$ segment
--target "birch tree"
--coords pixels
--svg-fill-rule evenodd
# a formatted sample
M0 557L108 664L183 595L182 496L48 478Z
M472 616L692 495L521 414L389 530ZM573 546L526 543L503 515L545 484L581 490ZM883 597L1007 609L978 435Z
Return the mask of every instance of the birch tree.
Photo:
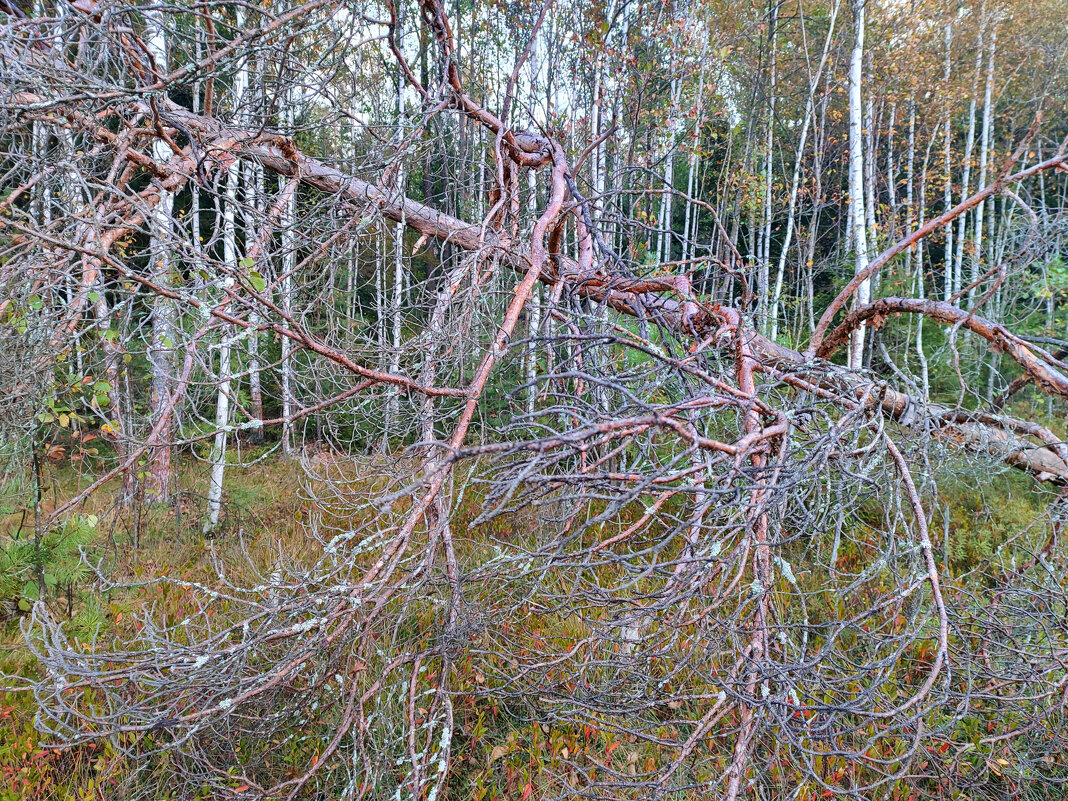
M864 41L866 0L851 0L853 15L853 38L849 74L849 210L855 257L854 275L864 276L868 267L867 238L867 217L865 211L865 167L863 147L864 132L863 127L862 84L864 61ZM865 326L861 325L852 334L848 357L849 366L855 368L863 367L865 346ZM858 307L866 306L870 300L871 283L869 278L863 278L857 288L856 303Z

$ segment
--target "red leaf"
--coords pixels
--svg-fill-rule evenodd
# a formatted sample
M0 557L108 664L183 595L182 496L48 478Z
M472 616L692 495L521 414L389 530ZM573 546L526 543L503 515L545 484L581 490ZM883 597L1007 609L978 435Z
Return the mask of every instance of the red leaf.
M523 788L522 797L522 801L525 801L529 798L533 791L532 785L529 781Z

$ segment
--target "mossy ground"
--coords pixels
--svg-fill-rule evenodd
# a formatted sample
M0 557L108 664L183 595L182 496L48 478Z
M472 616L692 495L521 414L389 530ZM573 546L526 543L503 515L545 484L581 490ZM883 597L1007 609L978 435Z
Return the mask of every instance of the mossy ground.
M206 476L203 466L189 460L179 465L182 478L173 503L122 510L115 508L118 481L105 485L78 509L78 515L100 519L86 553L112 576L136 579L163 574L210 581L214 575L211 558L221 558L237 572L245 561L243 548L255 555L283 549L298 559L313 546L302 532L312 510L302 491L300 464L271 457L248 467L234 466L227 474L226 512L218 533L208 540L201 532ZM669 757L660 748L587 726L547 727L516 714L484 692L487 678L472 660L456 665L457 725L447 798L495 801L550 797L566 769L563 760L583 752L626 773L653 771ZM0 801L19 799L111 799L129 763L105 741L64 750L47 749L33 726L34 700L29 691L0 692ZM982 560L994 558L1007 533L1020 531L1048 499L1024 477L1000 472L980 485L966 476L941 484L943 507L934 513L932 524L939 549L944 548L950 572L964 571ZM158 614L183 615L188 600L161 583L139 591L100 594L89 575L71 585L52 588L50 602L56 614L69 616L68 630L74 638L103 630L119 637L146 605L153 604ZM0 664L5 674L32 676L36 668L23 643L26 613L12 597L0 599L5 611L0 627ZM66 464L53 464L46 472L43 504L46 510L79 493L92 479ZM459 531L462 548L476 550L529 524L503 517L486 526ZM5 546L32 533L32 509L9 505L0 519L0 542ZM526 634L535 638L574 640L574 621L540 616L537 630ZM460 527L474 516L478 503L468 496L459 510ZM821 770L827 777L850 768L845 761L831 759ZM819 798L820 788L796 788L796 798ZM952 538L947 546L941 542L947 515ZM905 787L889 796L903 801L911 797ZM724 747L709 740L709 753Z

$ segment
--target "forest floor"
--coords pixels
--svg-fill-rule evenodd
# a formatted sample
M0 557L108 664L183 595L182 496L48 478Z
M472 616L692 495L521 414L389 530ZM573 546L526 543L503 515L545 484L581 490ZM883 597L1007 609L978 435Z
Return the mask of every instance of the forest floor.
M88 498L78 510L78 520L98 520L88 538L68 537L72 545L51 549L45 557L44 571L70 579L50 588L49 605L55 615L68 618L64 631L74 639L120 635L144 609L165 602L166 585L151 585L145 591L101 594L94 589L95 578L80 557L76 545L110 577L140 581L166 573L192 580L213 578L212 555L240 567L242 540L255 547L269 544L299 553L303 503L298 490L299 462L271 458L249 468L234 467L227 472L225 509L217 535L207 539L201 532L207 485L207 473L191 460L178 466L179 483L173 503L158 505L141 504L125 510L115 507L121 481L111 480ZM36 706L31 692L0 692L0 801L19 799L112 799L111 789L123 769L123 759L107 745L48 750L32 724ZM16 581L4 581L4 567L11 574L25 565L0 564L0 671L7 676L33 676L37 666L25 643L27 592L32 593L25 568ZM82 490L94 479L65 463L46 466L41 509L46 513ZM32 506L0 506L0 546L9 546L33 537Z
M217 559L239 574L250 555L284 552L298 560L321 546L304 534L311 504L302 486L300 463L272 457L245 468L235 466L227 472L225 513L219 531L209 539L200 532L208 476L202 466L188 459L179 464L180 484L173 504L115 509L118 481L101 488L79 508L78 519L93 523L75 541L105 574L137 582L164 574L212 582ZM560 767L560 760L578 749L598 750L604 760L617 761L622 771L657 760L654 752L606 733L547 729L511 713L479 690L486 680L474 667L461 665L458 685L471 691L457 711L465 738L456 747L449 797L489 801L528 798ZM47 748L33 725L35 700L29 691L0 692L0 801L19 799L112 799L129 767L125 757L105 742L58 750ZM941 486L945 505L932 522L933 528L952 530L952 546L946 548L947 563L963 568L996 552L1001 532L1017 530L1043 504L1026 478L1006 471L978 485L973 475ZM101 593L78 548L60 545L48 551L49 605L53 615L69 618L64 631L75 640L122 635L149 606L180 614L179 601L167 595L167 584L152 584L135 591ZM0 670L6 675L32 676L37 668L25 642L32 588L24 570L18 577L3 576L4 562L0 564ZM47 466L42 503L46 510L77 494L92 480L65 463ZM0 553L33 536L32 508L0 505ZM477 546L481 534L469 530L470 541ZM7 571L14 574L18 566L8 560Z

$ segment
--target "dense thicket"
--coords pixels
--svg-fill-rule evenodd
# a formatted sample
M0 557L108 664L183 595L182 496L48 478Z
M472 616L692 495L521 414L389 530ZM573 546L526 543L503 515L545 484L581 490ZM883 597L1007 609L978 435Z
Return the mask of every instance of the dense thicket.
M32 679L13 680L36 697L38 729L59 745L104 740L124 756L123 797L531 797L976 797L1063 792L1068 635L1061 525L1068 473L1063 417L1068 390L1068 156L1068 48L1064 0L739 2L477 3L444 0L160 3L0 2L0 446L7 513L0 588L37 662ZM245 537L226 521L233 472L278 457L302 463L301 545L290 553L267 535L201 582L172 569L137 588L85 557L102 520L84 506L94 492L115 491L114 519L165 503L188 514L187 475L204 475L206 492L192 501L205 537ZM1026 515L966 559L951 549L957 525L948 497L980 501L960 485L1005 471ZM145 606L135 629L67 623L75 580L107 595L166 588L183 600ZM492 789L474 767L488 709L535 724L525 763L514 733L488 751L508 772ZM86 478L62 497L45 498L45 473L72 461Z

